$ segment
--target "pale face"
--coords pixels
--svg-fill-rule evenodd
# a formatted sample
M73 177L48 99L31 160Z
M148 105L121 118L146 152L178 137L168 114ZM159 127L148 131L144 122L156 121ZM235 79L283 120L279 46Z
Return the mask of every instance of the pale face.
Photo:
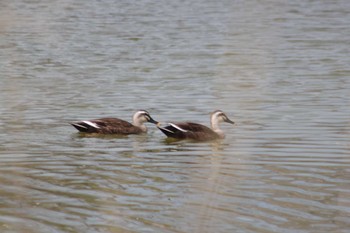
M148 122L156 124L159 123L153 119L147 111L141 110L139 111L134 114L133 121L136 124L142 124Z
M234 122L229 119L226 115L226 114L221 111L218 110L213 113L212 114L211 118L212 122L218 122L216 123L225 122L232 124L234 124Z

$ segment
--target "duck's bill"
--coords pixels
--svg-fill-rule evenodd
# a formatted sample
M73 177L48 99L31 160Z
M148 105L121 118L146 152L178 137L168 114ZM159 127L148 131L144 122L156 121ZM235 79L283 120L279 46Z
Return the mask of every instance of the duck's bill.
M234 122L227 118L225 121L226 122L232 124L234 124Z
M159 122L154 120L154 119L150 117L150 120L149 118L148 122L158 125L159 123Z

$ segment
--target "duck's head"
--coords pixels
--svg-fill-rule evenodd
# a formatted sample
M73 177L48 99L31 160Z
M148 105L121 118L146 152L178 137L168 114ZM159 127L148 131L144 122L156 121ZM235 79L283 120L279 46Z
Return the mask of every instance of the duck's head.
M225 122L232 124L234 124L234 122L228 118L224 112L220 110L217 110L212 113L211 114L211 123L217 125L218 123Z
M138 110L133 116L133 123L136 125L140 125L144 123L149 122L154 124L158 124L158 122L153 119L150 115L148 111L144 110Z

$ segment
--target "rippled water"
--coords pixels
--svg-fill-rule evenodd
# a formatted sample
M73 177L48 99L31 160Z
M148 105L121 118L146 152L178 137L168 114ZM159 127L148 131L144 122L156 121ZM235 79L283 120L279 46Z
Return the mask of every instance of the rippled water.
M350 2L345 0L329 1L292 1L283 3L278 1L84 1L4 1L0 2L0 205L0 232L274 232L348 232L350 228L350 31ZM136 109L147 109L157 121L190 120L209 125L209 111L222 108L237 124L223 126L227 138L218 142L193 143L184 141L170 142L151 124L148 135L92 137L81 137L68 123L72 121L109 116L129 119Z

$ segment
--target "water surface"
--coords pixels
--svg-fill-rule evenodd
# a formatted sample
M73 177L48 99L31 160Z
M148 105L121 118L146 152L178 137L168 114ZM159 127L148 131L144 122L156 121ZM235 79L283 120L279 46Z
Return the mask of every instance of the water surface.
M342 0L328 2L312 1L295 1L287 3L272 1L135 1L25 1L19 0L0 3L0 200L0 232L288 232L347 232L350 228L350 107L350 61L349 57L350 39L350 2ZM68 122L110 116L130 120L134 110L147 109L155 119L160 121L189 120L209 125L209 112L220 108L237 123L233 126L221 125L227 136L223 141L196 143L183 141L170 142L151 124L147 135L87 137L78 134Z

